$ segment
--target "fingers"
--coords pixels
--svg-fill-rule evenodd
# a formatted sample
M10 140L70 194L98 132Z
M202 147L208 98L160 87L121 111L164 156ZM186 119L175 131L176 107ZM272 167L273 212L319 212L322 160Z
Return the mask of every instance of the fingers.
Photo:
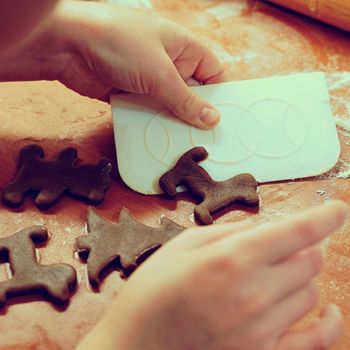
M303 317L315 307L317 303L317 290L315 286L311 284L308 284L272 307L252 326L252 332L257 338L269 336L268 337L272 338L283 333L291 327L295 323Z
M188 87L184 81L192 77L197 81L203 83L218 83L226 81L226 77L223 67L217 57L194 36L190 35L186 41L186 45L179 55L172 61L165 51L160 65L157 69L154 86L150 93L166 105L174 115L188 123L197 127L205 129L209 129L215 127L221 119L219 113L215 107L197 95Z
M223 66L214 53L192 34L186 34L190 37L186 40L186 47L179 56L175 58L174 63L179 73L185 80L189 77L193 77L198 81L204 84L222 83L228 80Z
M322 267L322 248L318 245L317 245L301 253L295 255L279 264L276 265L271 268L268 277L270 282L268 285L274 296L274 300L279 300L298 290L307 284L315 277ZM284 281L283 285L280 281Z
M340 338L343 332L343 323L341 313L338 307L334 305L329 305L324 311L318 323L302 331L287 333L281 337L277 345L276 350L325 350L331 348Z
M170 60L169 62L163 69L159 69L156 85L150 93L166 105L174 114L174 115L190 124L200 128L207 129L214 127L219 122L220 118L219 112L213 106L197 95L188 87Z
M296 252L318 243L341 226L345 221L349 213L349 209L347 205L340 201L332 201L315 208L310 209L289 219L278 222L273 224L263 225L243 236L242 239L250 250L255 252L255 256L257 260L271 263L275 263L286 258Z
M197 80L205 84L221 83L227 81L227 77L224 70L223 66L219 60L210 49L205 46L198 41L193 43L193 50L196 54L201 56L201 58L198 62L197 66L192 76Z
M200 86L200 84L197 80L192 77L189 78L185 80L186 84L187 85L191 87L194 86Z
M220 240L235 233L240 232L249 228L251 224L244 222L239 223L219 225L213 225L205 227L190 229L179 235L170 241L165 247L168 247L185 250L189 250L203 247Z

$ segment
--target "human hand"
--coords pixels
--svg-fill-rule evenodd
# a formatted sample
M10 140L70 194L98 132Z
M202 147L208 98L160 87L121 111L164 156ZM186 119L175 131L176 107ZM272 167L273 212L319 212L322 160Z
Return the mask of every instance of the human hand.
M134 273L104 318L80 345L79 350L96 349L152 349L185 350L193 349L210 350L324 350L333 346L342 333L342 317L337 307L332 305L326 307L317 323L304 330L289 332L290 327L310 311L317 304L317 292L312 280L322 266L322 252L319 242L343 224L350 209L343 202L335 201L276 223L254 226L235 224L192 229L174 239L159 250Z
M154 96L162 102L178 117L189 123L201 128L211 128L219 122L219 114L213 106L193 93L184 82L188 79L193 78L202 83L216 83L224 81L224 69L212 52L207 48L188 30L177 24L160 17L156 14L112 5L71 1L65 1L58 10L52 31L67 49L66 63L57 74L58 79L68 87L84 95L105 100L109 99L110 93L116 89L129 92Z

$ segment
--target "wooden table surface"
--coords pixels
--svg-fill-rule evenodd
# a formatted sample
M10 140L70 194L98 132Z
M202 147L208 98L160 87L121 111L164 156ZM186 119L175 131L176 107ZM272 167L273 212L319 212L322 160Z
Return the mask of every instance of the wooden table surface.
M319 204L328 199L340 198L350 202L350 180L342 178L348 175L349 166L350 118L350 54L349 35L304 17L258 1L250 0L221 1L217 0L155 0L151 1L128 1L138 7L151 8L191 29L208 43L224 63L232 79L248 79L299 72L322 71L326 72L334 115L337 121L342 147L341 159L333 170L322 176L308 180L265 185L260 187L261 207L259 212L238 210L220 217L217 222L248 220L252 222L264 222L288 216L305 208ZM189 227L194 225L192 215L193 204L183 197L176 202L160 197L147 197L134 193L123 184L117 174L111 113L109 105L79 96L55 82L0 83L0 187L13 177L18 152L24 145L36 142L45 148L48 158L65 146L74 146L78 148L80 158L84 161L96 161L102 156L108 156L114 163L114 181L107 193L105 202L98 207L98 212L106 218L115 219L124 205L140 220L151 225L156 225L160 215L165 215L178 223ZM100 294L90 291L86 276L86 266L73 257L75 237L85 234L86 204L65 197L50 211L41 213L33 205L32 199L27 199L21 210L10 210L0 205L0 237L8 236L18 230L34 224L44 224L50 232L51 239L45 248L39 250L41 263L46 264L61 262L69 263L77 269L79 280L79 289L65 312L58 311L47 302L32 302L10 306L1 311L0 326L0 349L72 349L101 316L124 283L116 273L112 273L103 283ZM350 253L349 224L324 243L325 265L317 280L321 296L318 309L307 317L303 325L313 321L324 303L336 303L342 307L347 327L346 334L335 349L340 350L350 349ZM0 281L6 279L6 265L0 265Z

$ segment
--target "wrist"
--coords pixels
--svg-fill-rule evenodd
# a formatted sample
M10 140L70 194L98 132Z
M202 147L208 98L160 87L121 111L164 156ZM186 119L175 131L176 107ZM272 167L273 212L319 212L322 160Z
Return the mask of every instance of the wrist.
M66 65L70 55L69 51L62 50L51 41L47 32L45 32L36 37L31 41L12 50L0 54L0 81L23 81L46 80L56 80Z
M23 81L46 80L57 80L62 73L69 64L71 58L74 54L74 41L64 31L60 26L64 25L61 18L55 13L48 18L44 27L29 40L15 48L4 52L0 52L0 81Z
M158 306L158 303L152 302L150 306L147 301L142 302L134 300L133 295L123 295L123 290L121 293L109 308L109 310L89 334L81 341L76 350L95 350L93 349L108 350L120 349L127 350L137 350L142 349L146 350L153 349L174 349L173 345L163 341L164 336L162 324L163 320L164 308L163 301L158 302L163 306ZM144 298L140 294L139 299ZM171 312L167 314L171 317Z
M184 329L183 310L181 307L184 301L176 295L172 288L168 292L166 287L160 291L156 288L151 288L147 291L143 288L144 282L140 285L135 283L132 289L125 288L117 298L104 317L99 323L95 333L95 340L103 338L106 345L103 350L123 349L128 350L137 350L142 349L146 350L159 349L175 350L176 349L188 350L187 341L186 329ZM91 350L95 348L78 349L81 350ZM177 336L181 333L181 339Z

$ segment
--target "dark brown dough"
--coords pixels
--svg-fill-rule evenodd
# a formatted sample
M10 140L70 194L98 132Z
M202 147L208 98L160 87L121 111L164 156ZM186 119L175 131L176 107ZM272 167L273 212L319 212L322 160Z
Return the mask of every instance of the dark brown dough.
M162 176L159 181L160 186L165 193L173 197L177 194L176 186L184 185L190 193L201 200L201 203L195 208L194 212L197 219L202 223L207 225L213 222L211 214L225 208L234 203L239 203L255 207L259 206L259 198L257 192L257 183L254 177L249 174L241 174L224 181L214 181L204 169L196 163L206 159L208 155L207 151L202 147L195 147L187 152L181 157L173 168Z
M68 193L75 197L85 200L92 204L98 204L103 201L105 192L111 183L111 165L108 160L102 159L97 165L89 164L77 165L77 150L74 148L67 148L62 150L56 159L52 160L45 160L43 149L38 145L30 145L25 147L20 151L19 158L19 172L16 178L2 189L2 200L5 205L11 207L19 207L23 202L24 196L30 193L35 193L36 197L35 201L38 208L42 210L50 209L59 199L64 192Z
M119 222L114 223L103 219L90 207L88 211L87 226L88 232L87 236L78 237L76 243L76 248L79 254L83 254L88 252L87 264L89 280L96 289L101 283L101 275L104 270L118 259L119 264L118 269L122 272L122 276L126 277L147 257L163 244L186 229L166 218L162 218L160 226L156 228L147 226L137 221L126 208L122 209L119 216Z
M41 243L48 240L48 234L46 229L41 226L34 226L29 228L22 230L9 237L0 239L0 254L2 262L9 262L12 274L12 278L0 283L0 306L4 306L8 298L12 296L23 295L27 296L33 293L39 293L43 298L55 303L63 304L67 302L74 291L77 284L76 270L71 266L67 264L40 265L37 261L35 249L35 244Z

